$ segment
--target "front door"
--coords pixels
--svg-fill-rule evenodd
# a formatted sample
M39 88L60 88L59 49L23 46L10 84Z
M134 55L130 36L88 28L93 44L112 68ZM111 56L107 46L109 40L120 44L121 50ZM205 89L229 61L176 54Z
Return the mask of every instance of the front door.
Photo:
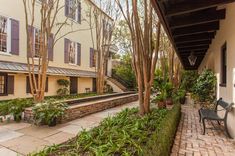
M70 94L77 94L78 92L78 78L76 77L70 77Z

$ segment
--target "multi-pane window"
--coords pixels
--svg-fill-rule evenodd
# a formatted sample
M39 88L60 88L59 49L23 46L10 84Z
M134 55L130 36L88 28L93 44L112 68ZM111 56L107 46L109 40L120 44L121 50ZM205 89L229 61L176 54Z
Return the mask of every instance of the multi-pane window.
M76 58L77 50L77 46L75 45L78 45L74 42L70 42L69 47L69 52L68 50L69 56L69 63L74 64L76 64Z
M76 18L76 9L77 11L76 7L77 3L76 5L76 0L69 0L68 5L68 9L69 7L68 12L69 17L75 20Z
M6 18L2 16L0 16L0 51L3 52L7 52L7 18Z
M1 74L0 72L0 95L5 95L6 93L6 78L7 78L6 74Z
M65 16L66 16L78 22L79 23L81 23L81 2L76 0L65 0Z
M41 38L40 31L39 29L35 29L35 43L34 41L35 47L35 57L39 57L40 55L40 48L42 45L42 40L39 38Z

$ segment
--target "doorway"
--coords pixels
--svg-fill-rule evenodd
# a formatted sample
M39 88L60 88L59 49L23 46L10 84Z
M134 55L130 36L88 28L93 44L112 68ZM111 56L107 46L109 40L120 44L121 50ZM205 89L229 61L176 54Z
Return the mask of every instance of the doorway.
M70 94L77 94L78 92L78 78L76 77L70 77Z

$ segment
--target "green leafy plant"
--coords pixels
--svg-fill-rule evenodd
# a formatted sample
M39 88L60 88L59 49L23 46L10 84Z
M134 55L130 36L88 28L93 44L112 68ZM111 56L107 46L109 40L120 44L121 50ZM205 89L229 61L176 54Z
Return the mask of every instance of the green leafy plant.
M9 108L10 108L8 101L3 101L5 102L1 102L0 107L0 116L5 116L10 114Z
M216 77L213 71L209 69L207 69L203 71L198 78L193 88L193 94L197 97L200 102L208 102L210 103L214 101L215 97L216 78Z
M68 105L62 102L60 102L53 100L47 100L49 101L44 101L46 102L36 104L33 108L33 112L34 118L36 124L44 124L51 125L51 124L65 115L65 111L67 110L68 106Z
M194 85L196 82L199 75L198 75L197 71L183 71L182 75L182 79L180 87L181 88L186 90L186 92L192 92L193 90Z
M184 104L186 91L182 88L178 88L180 89L174 90L173 95L173 99L174 103L176 103L181 102L179 103Z
M136 79L135 74L132 68L131 61L132 61L131 59L131 55L128 53L126 54L121 57L120 64L114 68L113 73L114 75L118 76L118 78L123 80L124 82L125 80L126 87L129 89L135 89L137 85L136 83Z
M158 95L155 97L155 101L158 102L164 102L167 98L167 93L164 91L162 92Z
M22 112L23 112L25 108L30 107L34 104L33 103L31 99L13 99L15 100L10 100L2 102L0 105L0 116L3 116L10 115L10 114L14 116L14 120L18 122L21 120Z
M69 80L65 79L61 79L57 80L57 84L61 87L57 90L57 95L62 96L70 94L69 93L69 89L68 88L70 84Z
M180 116L180 105L176 104L171 110L161 109L152 109L151 113L147 114L144 116L140 116L137 108L130 109L126 109L119 113L114 117L109 117L102 121L100 125L96 127L89 131L84 130L75 138L63 144L51 146L46 148L38 153L30 154L34 156L55 155L77 155L79 152L79 155L116 155L121 156L119 155L131 156L135 155L142 156L152 155L156 156L169 155L171 147L173 142L176 129L179 122Z

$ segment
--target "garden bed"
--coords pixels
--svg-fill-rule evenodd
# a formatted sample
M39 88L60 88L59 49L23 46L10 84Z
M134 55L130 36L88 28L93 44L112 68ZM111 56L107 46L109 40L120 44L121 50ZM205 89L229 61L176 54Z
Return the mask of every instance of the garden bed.
M130 93L118 93L109 95L105 95L82 99L65 101L69 106L65 113L64 117L62 118L61 122L65 122L73 120L90 114L104 110L111 108L138 100L138 96L137 94L133 94L133 92L128 92ZM24 120L30 123L32 123L34 118L32 108L26 108L24 114Z
M19 99L14 99L10 100L0 101L0 122L4 122L6 119L8 122L13 119L13 116L20 115L21 115L25 108L31 107L34 106L33 99L31 98L17 98ZM45 101L49 101L53 99L53 100L58 101L63 101L76 100L80 99L83 100L90 97L94 97L98 94L94 93L84 93L80 94L73 95L57 96L53 96L45 97Z
M142 117L138 113L138 108L128 109L124 110L118 114L114 117L107 118L98 126L89 131L85 131L81 132L78 136L65 143L48 147L38 153L31 155L35 156L39 156L76 155L86 156L95 155L113 155L117 156L124 155L128 156L131 155L156 156L165 156L170 154L175 134L180 118L180 105L176 104L171 110L163 109L159 110L159 109L154 108L151 113Z

